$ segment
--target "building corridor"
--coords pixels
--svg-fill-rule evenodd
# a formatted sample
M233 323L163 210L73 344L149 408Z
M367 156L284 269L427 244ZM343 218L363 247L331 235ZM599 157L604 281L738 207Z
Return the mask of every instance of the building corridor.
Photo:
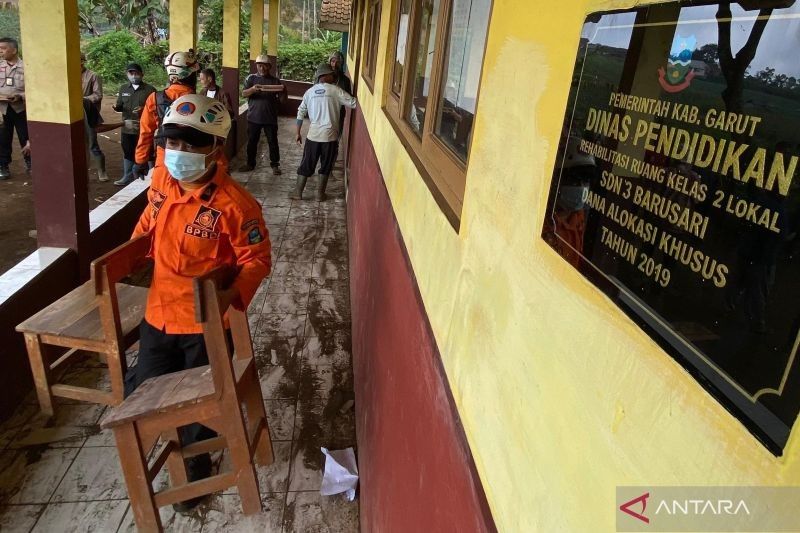
M275 455L274 465L259 469L259 483L263 500L263 513L249 517L243 516L235 487L208 498L189 515L175 514L170 507L160 509L165 531L264 531L275 532L314 531L349 532L358 530L358 502L349 502L341 495L328 497L318 494L325 460L319 448L339 449L356 445L355 428L346 219L342 171L335 171L328 186L329 200L320 204L314 200L290 201L288 197L303 150L293 142L293 119L281 119L282 176L272 176L263 138L256 170L248 173L235 172L241 162L236 158L231 164L232 173L261 203L272 243L273 272L262 284L248 310L265 403L269 417ZM106 407L70 401L59 402L54 419L48 421L40 413L33 392L0 428L0 531L17 532L90 531L101 532L135 531L112 433L98 428ZM93 385L104 380L104 371L94 359L87 359L68 370L72 384ZM316 176L310 180L304 197L314 198ZM216 453L215 464L224 469L229 457ZM164 483L163 475L153 483ZM128 357L135 362L135 350Z

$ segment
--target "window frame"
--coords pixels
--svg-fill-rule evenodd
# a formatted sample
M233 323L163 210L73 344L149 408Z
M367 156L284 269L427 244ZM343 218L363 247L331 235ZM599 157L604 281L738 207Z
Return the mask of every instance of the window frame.
M453 227L458 232L466 187L466 175L472 153L473 135L470 136L466 160L462 161L450 147L437 137L435 128L443 92L442 83L448 61L450 30L454 0L440 0L430 81L422 133L421 138L405 119L409 111L413 92L413 80L416 75L416 65L413 53L418 51L421 25L416 23L417 14L424 0L412 0L400 96L394 94L392 85L395 67L400 14L402 0L395 0L391 12L389 42L387 48L385 84L390 89L385 92L383 110L439 206ZM485 56L494 4L492 0L483 47L483 59ZM479 84L476 100L476 116L481 89ZM484 64L482 59L479 80L482 79Z
M361 48L363 37L363 23L364 15L362 7L366 0L354 0L354 8L351 17L351 24L352 46L349 51L353 61L348 65L351 75L353 86L353 96L356 96L357 91L361 57L362 57Z
M365 47L364 56L364 68L361 74L371 92L374 93L375 79L377 69L380 34L381 14L383 6L383 0L366 0L367 10L364 29L365 36L364 43ZM375 25L373 28L373 19ZM376 16L375 20L372 16Z

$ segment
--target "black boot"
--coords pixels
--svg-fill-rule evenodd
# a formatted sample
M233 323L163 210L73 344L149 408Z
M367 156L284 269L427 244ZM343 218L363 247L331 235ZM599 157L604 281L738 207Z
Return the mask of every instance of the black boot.
M318 202L325 201L327 197L325 192L329 176L330 175L320 175L319 180L318 188L317 189L316 198Z
M208 453L192 457L186 460L187 478L189 483L210 477L212 468L212 462ZM173 509L177 512L186 513L192 510L204 500L207 496L201 496L185 501L176 503L172 505Z
M298 175L297 177L295 190L290 193L289 197L290 199L301 200L303 191L305 187L308 177L306 176Z

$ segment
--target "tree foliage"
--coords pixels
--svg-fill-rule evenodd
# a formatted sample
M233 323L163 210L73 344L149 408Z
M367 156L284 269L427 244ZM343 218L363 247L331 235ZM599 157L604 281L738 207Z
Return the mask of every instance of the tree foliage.
M108 88L108 92L117 90L115 89L126 80L125 66L130 62L135 62L142 65L148 78L158 77L158 73L152 52L148 53L133 34L125 30L106 33L89 41L85 47L85 52L87 56L87 68L97 73ZM159 70L163 71L163 66Z
M313 81L313 75L318 65L326 61L331 52L340 49L340 41L327 42L322 40L303 44L293 44L279 45L278 54L278 64L281 75L284 79L303 81Z

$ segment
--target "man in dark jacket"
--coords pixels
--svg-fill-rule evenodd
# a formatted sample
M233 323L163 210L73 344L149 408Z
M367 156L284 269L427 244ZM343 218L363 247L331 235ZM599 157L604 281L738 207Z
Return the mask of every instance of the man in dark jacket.
M329 56L328 61L331 67L336 72L336 85L347 93L352 96L352 86L351 81L344 71L344 56L339 50L332 52ZM341 137L345 121L346 110L345 106L340 106L339 129L339 137Z
M117 101L113 108L117 113L122 113L123 125L121 133L121 144L124 158L123 163L123 176L118 180L113 185L122 186L129 185L135 178L133 171L135 163L135 153L139 135L139 120L147 98L156 89L143 81L143 74L142 67L136 63L129 63L126 68L128 83L122 85L119 90Z

